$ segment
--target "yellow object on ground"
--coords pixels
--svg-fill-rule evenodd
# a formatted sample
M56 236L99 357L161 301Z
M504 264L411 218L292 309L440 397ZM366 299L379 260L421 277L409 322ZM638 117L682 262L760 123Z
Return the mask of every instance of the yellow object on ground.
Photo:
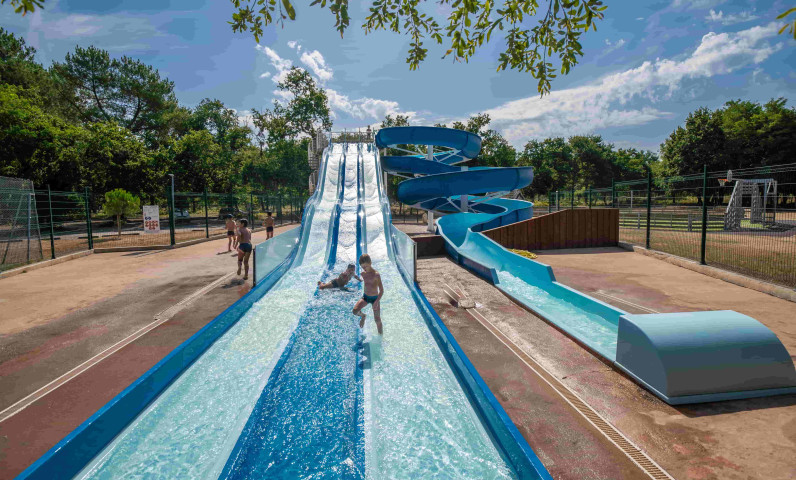
M530 259L536 259L537 255L533 253L526 250L516 249L509 249L511 252Z

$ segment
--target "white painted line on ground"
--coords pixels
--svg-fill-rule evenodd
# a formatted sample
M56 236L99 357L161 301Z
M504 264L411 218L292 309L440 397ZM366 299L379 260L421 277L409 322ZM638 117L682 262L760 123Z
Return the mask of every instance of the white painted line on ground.
M612 299L613 300L633 307L647 312L656 314L661 312L639 305L618 297L599 291L590 293L593 295L597 295Z
M89 369L111 355L117 352L145 334L169 320L181 310L189 305L199 297L217 286L234 274L230 273L212 282L189 295L173 306L157 314L154 321L96 355L77 366L25 397L0 412L0 422L7 420L48 394Z

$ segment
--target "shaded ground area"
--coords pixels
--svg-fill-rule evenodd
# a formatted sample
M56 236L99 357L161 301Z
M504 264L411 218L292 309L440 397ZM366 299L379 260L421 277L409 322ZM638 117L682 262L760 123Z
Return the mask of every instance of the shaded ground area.
M525 353L572 390L677 479L790 479L796 476L796 399L795 395L677 407L669 406L595 357L552 326L514 304L490 284L443 256L418 261L419 283L502 404L556 478L628 478L609 470L599 461L600 443L582 431L555 416L561 405L547 405L538 398L545 390L530 380L520 380L514 367L504 371L503 364L514 365L517 356L498 346L491 347L488 333L473 335L467 331L477 328L449 312L450 308L440 293L443 282L456 284L480 304L478 310ZM552 265L559 280L576 288L601 293L600 299L631 312L670 311L705 309L736 309L760 319L777 333L791 352L794 304L699 274L645 256L614 249L593 249L576 253L544 252L539 259ZM494 358L482 362L483 351L488 351ZM574 470L575 466L589 469L587 474ZM587 449L566 440L578 439ZM562 442L550 441L551 434Z
M236 269L236 259L226 252L227 240L217 240L175 250L97 254L0 280L0 306L4 313L0 325L0 410L4 410L153 322L155 316L214 282L218 283L164 323L33 403L20 412L0 422L0 478L12 478L172 350L248 291L251 285L235 275L221 279ZM255 243L265 240L265 232L253 235ZM277 234L294 227L276 228Z

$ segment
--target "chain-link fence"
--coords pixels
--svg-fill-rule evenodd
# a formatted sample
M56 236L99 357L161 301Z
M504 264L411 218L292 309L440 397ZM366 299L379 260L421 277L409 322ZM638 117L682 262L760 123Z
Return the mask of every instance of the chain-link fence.
M45 256L42 246L38 210L38 205L32 182L28 180L4 177L0 177L0 264L21 264L39 261Z
M613 207L620 209L620 241L643 246L787 286L796 288L796 164L704 173L695 175L616 182L609 187L550 192L547 197L548 207L536 214L568 208L586 208Z
M141 205L136 214L116 216L106 211L105 194L93 194L87 190L83 192L59 192L46 189L34 190L30 181L0 177L0 271L95 248L168 246L225 234L227 214L237 220L248 219L253 230L263 230L267 212L271 212L275 226L300 222L307 195L230 194L171 192L167 189L163 198L141 199Z

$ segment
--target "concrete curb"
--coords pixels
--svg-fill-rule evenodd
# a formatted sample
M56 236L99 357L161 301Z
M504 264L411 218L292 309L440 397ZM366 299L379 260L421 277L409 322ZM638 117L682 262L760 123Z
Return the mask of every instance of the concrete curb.
M796 303L796 291L783 286L776 285L733 272L706 265L702 265L695 261L681 257L658 251L651 250L638 246L623 242L619 242L618 246L626 250L638 253L655 258L659 260L737 285L792 302Z
M42 268L62 263L71 260L90 255L95 252L92 250L87 250L70 254L54 259L43 261L9 270L4 272L0 272L0 279L11 277Z
M124 252L139 251L166 250L180 248L190 246L215 240L228 238L227 237L226 233L211 235L209 238L201 238L178 243L174 245L137 246L121 247L95 248L93 253L107 253ZM258 228L252 229L252 232L260 232L265 230L264 226ZM294 225L296 222L275 226L275 229L280 227Z

